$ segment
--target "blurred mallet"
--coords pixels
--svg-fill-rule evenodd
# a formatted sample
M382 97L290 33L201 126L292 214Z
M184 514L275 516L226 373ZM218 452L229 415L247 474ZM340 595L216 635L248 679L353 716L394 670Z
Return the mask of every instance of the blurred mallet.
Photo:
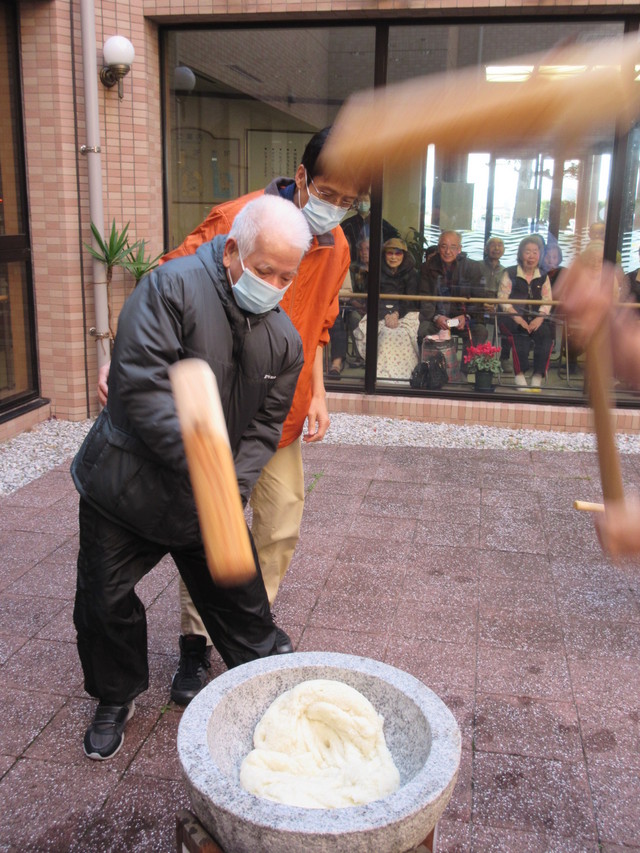
M586 316L583 330L587 338L586 357L587 388L592 409L604 505L575 500L574 508L581 511L600 512L610 503L619 503L625 500L620 460L616 444L611 395L612 358L610 318L609 306L616 301L616 282L612 265L603 263L601 255L594 256L585 252L573 261L560 282L560 299L566 302L568 310L577 300L592 306Z
M590 512L604 512L605 508L604 504L600 503L584 501L580 500L574 500L573 504L573 508L579 511Z
M228 435L215 376L207 363L198 359L185 359L171 366L169 373L181 430L209 570L214 581L219 585L228 586L240 585L250 580L255 575L255 564L243 511Z
M614 121L619 131L627 131L640 115L640 91L636 68L640 63L640 45L637 32L618 39L608 39L585 45L571 44L543 53L509 59L501 64L519 68L524 79L519 83L490 82L484 66L445 72L351 95L339 112L321 156L321 166L326 175L347 173L362 177L380 174L384 165L403 166L412 159L424 157L428 144L434 144L447 153L467 153L471 151L504 151L524 143L540 146L548 142L550 150L575 150L581 148L581 135L600 127L610 129ZM605 328L588 347L587 365L604 500L623 499L620 470L610 412L608 358Z
M337 116L321 156L323 172L365 175L381 170L383 163L402 167L411 158L424 157L429 144L440 146L445 152L502 151L522 143L539 145L549 141L553 146L579 148L581 134L600 126L609 129L615 120L621 129L628 129L640 114L640 85L635 80L635 66L640 63L640 44L636 33L621 38L558 47L548 52L508 59L496 64L518 66L526 78L523 82L489 82L483 66L440 73L354 94L344 104Z

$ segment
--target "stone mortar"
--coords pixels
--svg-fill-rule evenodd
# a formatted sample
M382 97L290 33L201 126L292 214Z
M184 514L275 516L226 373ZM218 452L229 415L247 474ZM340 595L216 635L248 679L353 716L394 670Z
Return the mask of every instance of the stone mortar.
M453 791L460 761L461 735L454 717L438 696L416 678L393 667L371 659L335 653L314 652L275 656L254 661L226 672L206 686L186 708L178 730L178 750L193 808L200 821L227 853L303 853L405 853L423 841L439 819ZM328 810L285 806L247 793L239 784L240 763L251 750L254 728L276 696L308 679L329 679L341 681L362 692L384 718L384 735L401 777L400 788L391 795L363 806Z

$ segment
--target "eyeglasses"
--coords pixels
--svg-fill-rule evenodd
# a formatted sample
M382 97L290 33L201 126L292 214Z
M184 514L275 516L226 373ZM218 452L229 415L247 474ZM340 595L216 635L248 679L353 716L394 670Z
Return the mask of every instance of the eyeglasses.
M385 250L385 254L390 255L402 255L403 251L400 249L390 248L392 249L387 249Z
M447 251L453 251L458 252L461 250L461 246L456 244L457 245L447 244L440 244L439 249Z
M358 201L357 197L346 197L334 192L326 192L319 189L315 184L313 178L309 179L319 198L327 202L346 211L356 208Z

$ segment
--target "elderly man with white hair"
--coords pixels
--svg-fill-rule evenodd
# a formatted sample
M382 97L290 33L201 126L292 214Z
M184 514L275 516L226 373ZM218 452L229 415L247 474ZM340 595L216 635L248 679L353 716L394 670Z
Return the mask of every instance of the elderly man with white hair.
M254 579L240 587L222 588L213 583L206 562L168 370L171 364L190 356L205 360L213 370L219 386L240 492L245 504L262 468L277 448L303 362L302 342L286 313L277 308L311 242L309 227L300 210L282 197L264 195L247 205L237 216L228 235L215 237L191 255L168 262L145 277L127 300L120 314L110 373L108 401L73 462L72 475L80 495L80 539L74 620L86 691L100 701L94 719L84 735L84 751L90 759L110 759L122 746L125 725L133 712L135 697L148 687L145 610L134 587L168 552L173 558L213 642L228 667L277 652L276 631L259 567Z

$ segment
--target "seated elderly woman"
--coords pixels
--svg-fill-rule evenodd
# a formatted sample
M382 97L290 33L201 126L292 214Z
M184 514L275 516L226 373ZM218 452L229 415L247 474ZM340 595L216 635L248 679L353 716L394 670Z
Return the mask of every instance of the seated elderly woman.
M553 236L549 234L549 240L544 251L540 266L542 272L548 276L551 287L553 300L558 298L555 294L555 288L565 267L562 266L563 256L562 250ZM561 349L567 360L566 366L558 368L558 375L562 378L568 378L572 375L576 375L579 371L578 364L578 358L583 350L577 345L569 327L562 328L562 317L557 325L562 331ZM556 309L554 305L551 314L556 316Z
M378 361L377 374L378 378L401 380L408 380L413 369L419 361L417 341L418 315L415 304L409 300L394 299L392 295L416 295L418 287L418 277L413 256L408 252L406 243L399 238L390 238L383 245L380 279L380 293L378 319ZM360 355L364 358L366 345L366 318L364 318L354 333Z
M548 275L552 291L558 278L565 267L562 266L563 256L562 250L558 243L550 237L544 251L540 265L540 270Z
M501 280L498 295L502 299L542 301L543 305L503 303L500 318L500 330L509 340L512 345L515 383L520 388L528 387L525 373L529 368L529 351L533 340L533 375L531 381L532 387L540 387L547 370L555 333L554 325L549 318L551 310L551 286L548 276L539 270L541 252L538 240L531 236L520 241L517 256L517 265L507 268Z

